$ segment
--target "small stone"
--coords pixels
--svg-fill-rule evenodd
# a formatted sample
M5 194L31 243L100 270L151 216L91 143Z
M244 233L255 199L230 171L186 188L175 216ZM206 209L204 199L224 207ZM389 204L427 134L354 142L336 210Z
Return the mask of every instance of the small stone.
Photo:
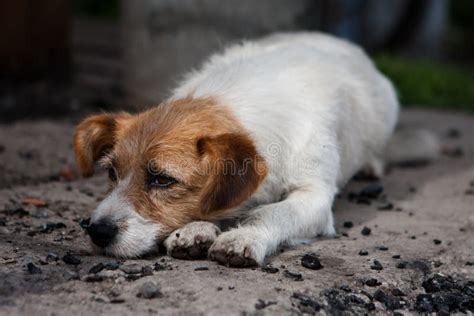
M388 251L390 249L388 247L384 246L380 246L379 245L378 250L384 251Z
M296 292L292 294L292 298L296 299L298 302L298 306L299 310L303 313L310 314L314 314L322 309L322 305L319 303L314 299L308 295L301 293Z
M393 288L391 291L394 296L406 296L406 294L404 292L397 288Z
M323 266L320 261L318 257L315 253L306 253L302 258L301 263L303 267L314 270L318 270L323 268Z
M443 242L442 241L438 239L434 239L433 242L435 245L439 245Z
M364 250L360 250L359 253L360 256L367 256L369 254L368 251Z
M142 269L138 264L130 264L128 265L124 265L119 268L125 273L128 274L137 274L141 273Z
M156 284L152 282L145 282L140 288L138 293L137 296L138 297L146 299L150 299L162 297L162 294L159 287Z
M82 263L81 259L72 254L73 253L68 252L67 254L63 256L62 260L67 264L74 265L78 265Z
M119 262L108 262L110 263L106 263L104 268L107 270L117 270L120 266Z
M403 261L400 261L402 262L398 262L396 265L396 268L401 269L405 269L407 267L407 263Z
M278 303L274 301L266 301L259 299L258 300L256 304L255 303L255 307L258 311L259 310L263 309L271 305L274 305Z
M364 283L366 283L364 284L370 287L373 287L381 285L381 281L380 283L377 279L373 278L369 278L371 279L367 279Z
M353 222L351 221L346 221L343 223L343 227L346 228L352 228L353 226Z
M153 275L153 268L150 266L144 266L143 268L142 266L141 272L142 276L149 276Z
M371 234L371 229L367 227L365 227L361 230L361 234L365 236L367 236Z
M268 273L273 274L279 272L279 269L270 264L268 264L263 267L262 266L262 271Z
M365 197L369 199L375 199L379 197L382 192L383 194L384 189L383 189L382 185L378 184L379 183L375 183L367 186L360 191L359 194L360 197Z
M235 286L233 285L229 285L228 288L230 290L234 290L235 288Z
M461 137L461 133L459 129L455 128L449 128L446 133L447 138L456 139L460 138Z
M378 271L383 270L383 266L382 265L378 260L374 260L372 265L370 267L371 269L376 270Z
M105 265L103 263L99 263L95 265L89 270L90 275L91 274L95 274L103 270L104 268L105 270Z
M202 267L197 267L193 270L196 271L205 271L209 270L209 268L205 266L200 266Z
M42 270L34 264L31 262L30 261L27 265L27 269L30 274L42 274Z
M302 281L304 280L303 277L301 273L296 273L288 271L290 270L285 270L284 272L284 276L293 280L294 281Z
M393 209L394 207L393 203L389 202L387 202L387 203L379 205L377 208L378 210L383 211L388 211Z
M59 256L56 253L52 252L48 252L47 256L46 257L46 261L49 262L55 262L59 260Z
M393 255L392 258L395 259L400 259L401 257L401 255L397 254L395 255Z

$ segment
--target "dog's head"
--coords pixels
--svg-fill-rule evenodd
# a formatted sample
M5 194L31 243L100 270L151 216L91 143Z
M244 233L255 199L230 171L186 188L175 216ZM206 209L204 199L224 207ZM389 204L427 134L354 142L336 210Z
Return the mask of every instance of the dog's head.
M189 98L167 103L145 112L134 115L123 113L94 115L86 119L77 126L74 138L74 147L79 168L83 176L90 176L94 173L96 162L108 171L111 191L93 212L88 230L93 243L108 254L123 257L139 256L157 249L157 244L174 230L192 221L214 219L248 199L257 189L267 173L265 162L258 153L252 140L243 130L238 122L227 110L212 99L193 99Z

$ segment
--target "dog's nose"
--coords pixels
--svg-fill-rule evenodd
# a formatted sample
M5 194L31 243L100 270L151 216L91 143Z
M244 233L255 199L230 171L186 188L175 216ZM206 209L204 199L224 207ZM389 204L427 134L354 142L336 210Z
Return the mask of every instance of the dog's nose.
M98 246L103 248L109 245L118 233L118 227L114 224L109 221L101 221L101 222L90 224L87 231L91 238L94 244Z

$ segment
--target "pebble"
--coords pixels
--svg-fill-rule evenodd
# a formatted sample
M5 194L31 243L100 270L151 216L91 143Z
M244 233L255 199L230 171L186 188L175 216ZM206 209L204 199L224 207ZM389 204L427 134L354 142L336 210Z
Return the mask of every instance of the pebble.
M442 241L438 239L434 239L433 242L435 245L439 245L443 242Z
M197 267L193 270L196 271L205 271L209 270L209 268L205 266L200 266L202 267Z
M360 256L367 256L369 254L368 251L364 250L360 250L359 253Z
M105 269L108 270L115 270L119 269L120 265L120 263L118 262L110 262L105 264Z
M149 282L143 283L139 289L137 296L138 297L146 299L150 299L162 297L162 294L159 287L154 283L149 281Z
M405 269L407 265L407 263L403 261L400 261L402 262L398 262L396 265L396 268L401 269Z
M370 267L371 269L379 271L384 269L383 268L383 267L381 263L377 260L373 260L373 264Z
M99 263L90 268L89 273L91 274L95 274L103 270L104 268L105 270L105 265L103 263Z
M393 255L392 258L395 259L400 259L401 257L401 255L397 254L395 255Z
M302 257L301 262L302 266L306 268L314 270L318 270L323 268L323 266L320 261L318 257L315 253L307 253Z
M367 279L364 283L366 285L370 287L373 287L381 285L381 281L380 283L377 279L373 278L371 278Z
M268 273L273 274L279 272L279 269L270 264L268 264L263 267L262 266L262 271Z
M82 263L81 259L72 254L73 253L68 252L67 254L62 257L62 260L67 264L74 265L78 265Z
M57 229L64 228L67 226L63 223L59 222L57 223L49 222L43 224L38 227L39 232L42 233L48 234L52 232Z
M294 281L302 281L304 280L303 277L301 273L296 273L288 271L290 270L285 270L284 272L284 276L293 280Z
M303 313L310 314L314 314L322 309L322 305L314 299L308 295L301 293L296 292L292 294L292 298L296 299L298 302L298 306L299 310Z
M143 268L142 266L141 272L142 276L149 276L153 275L153 268L150 266L144 266Z
M127 265L124 265L120 267L120 270L127 274L138 274L142 272L142 267L141 267L137 264L131 264Z
M37 266L31 262L30 261L27 265L27 269L30 274L42 274L42 270Z
M380 205L376 208L381 211L385 211L392 210L394 207L393 203L389 202Z
M361 234L365 236L367 236L371 234L371 229L367 227L365 227L361 230Z
M353 226L353 222L351 221L346 221L343 223L343 227L346 228L352 228Z
M258 300L256 304L255 303L255 307L257 310L261 310L269 306L277 304L277 302L275 301L266 301L259 299Z

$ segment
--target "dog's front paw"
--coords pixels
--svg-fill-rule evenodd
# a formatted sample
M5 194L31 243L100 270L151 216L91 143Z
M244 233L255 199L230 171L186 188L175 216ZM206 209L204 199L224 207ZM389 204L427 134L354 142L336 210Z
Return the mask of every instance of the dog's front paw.
M262 264L264 260L266 251L261 239L253 230L242 227L221 234L212 245L208 252L211 259L221 264L233 267L250 267Z
M207 258L208 249L220 233L220 229L215 225L213 223L201 221L195 221L197 222L192 222L181 228L176 230L165 240L164 244L167 250L168 255L180 259L185 259L189 260L196 259L202 259Z

